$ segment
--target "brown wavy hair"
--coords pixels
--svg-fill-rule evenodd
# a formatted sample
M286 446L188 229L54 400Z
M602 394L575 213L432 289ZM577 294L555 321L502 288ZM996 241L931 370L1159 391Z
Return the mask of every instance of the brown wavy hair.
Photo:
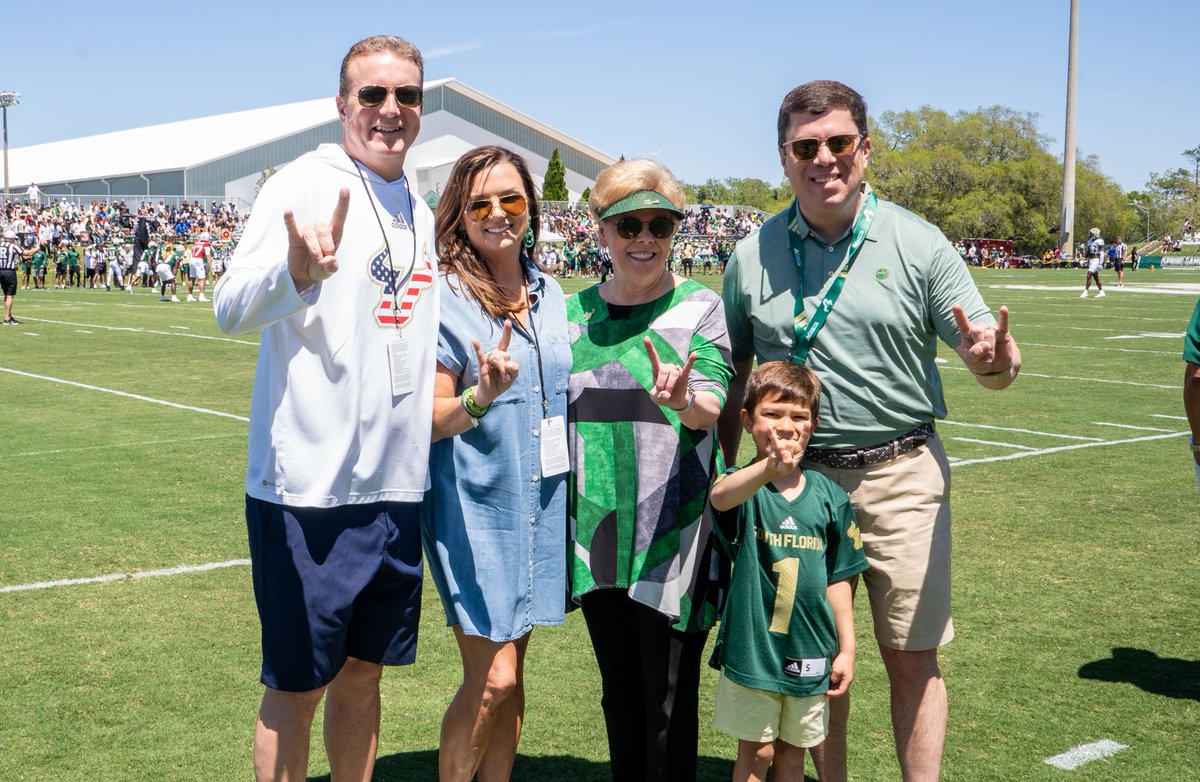
M435 222L435 230L440 270L445 276L454 273L465 290L492 317L502 319L513 314L513 303L501 288L475 247L468 241L463 223L472 181L480 173L500 163L509 163L516 169L522 182L528 206L529 226L533 231L535 247L539 233L540 208L532 177L524 159L512 150L497 146L483 146L466 153L456 162L439 200ZM528 249L522 244L522 255L529 257ZM549 271L539 263L532 261L541 271Z

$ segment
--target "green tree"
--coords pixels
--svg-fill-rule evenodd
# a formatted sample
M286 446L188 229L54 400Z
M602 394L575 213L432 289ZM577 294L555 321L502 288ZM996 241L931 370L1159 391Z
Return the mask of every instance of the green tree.
M548 163L543 183L543 199L547 201L569 201L569 193L565 181L565 167L561 160L557 146L555 147Z
M1038 253L1056 243L1061 206L1061 162L1047 150L1050 139L1037 131L1037 115L997 105L953 114L926 106L913 111L884 112L872 128L872 157L867 179L880 194L939 226L949 238L984 237L1013 240L1021 253ZM1091 157L1078 162L1075 223L1077 234L1095 224L1107 238L1125 232L1134 213L1120 188L1100 172L1098 161Z
M580 197L580 202L586 202L590 200L591 190L590 186L585 188Z
M687 201L693 204L706 203L749 207L770 213L778 212L788 204L792 198L790 187L786 181L779 187L774 187L761 179L753 178L730 178L722 180L711 178L700 184L681 183L684 189Z

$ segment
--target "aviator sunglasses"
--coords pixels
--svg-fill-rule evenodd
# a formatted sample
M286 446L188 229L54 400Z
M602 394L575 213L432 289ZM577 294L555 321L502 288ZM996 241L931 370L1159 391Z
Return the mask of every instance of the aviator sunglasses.
M623 239L630 240L640 235L644 223L636 217L624 216L615 221L615 228L618 235ZM675 233L677 226L676 221L669 217L661 216L649 220L647 224L652 235L658 239L667 239Z
M494 204L498 204L502 211L510 216L519 216L527 211L527 202L524 196L519 194L509 194L499 197L493 196L489 198L473 201L467 204L466 211L475 221L481 222L487 219L493 211Z
M390 92L394 94L398 104L409 108L417 108L421 106L423 101L423 89L418 86L403 86L391 88L377 85L368 85L360 88L357 92L357 99L364 108L373 108L383 104Z
M798 139L786 142L782 146L791 150L792 155L799 161L806 161L814 159L817 155L821 145L827 146L831 154L836 157L843 157L853 154L858 148L862 135L858 134L844 134L832 136L826 139L808 138Z

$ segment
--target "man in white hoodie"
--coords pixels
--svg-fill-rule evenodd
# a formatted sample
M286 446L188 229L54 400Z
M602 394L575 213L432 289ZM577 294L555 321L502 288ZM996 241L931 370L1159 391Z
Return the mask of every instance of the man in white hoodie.
M334 780L369 780L378 743L381 666L410 664L415 657L422 569L417 507L426 486L438 315L432 214L404 176L404 160L420 128L423 76L421 52L405 40L390 36L374 36L354 44L343 60L336 103L343 126L342 144L325 144L282 169L264 185L232 262L213 292L218 325L230 335L262 330L250 416L246 509L254 585L262 628L264 694L255 733L254 760L258 779L305 780L313 715L323 695L325 743Z

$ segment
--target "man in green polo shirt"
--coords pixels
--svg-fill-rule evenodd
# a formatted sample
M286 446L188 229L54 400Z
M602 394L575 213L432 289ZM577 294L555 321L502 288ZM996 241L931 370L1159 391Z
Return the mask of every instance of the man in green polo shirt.
M982 387L1006 388L1020 371L1020 352L1007 327L1007 309L1000 308L998 323L981 298L960 256L938 229L908 211L879 198L863 180L871 150L865 102L857 92L839 82L817 81L798 86L783 100L778 119L779 157L796 197L795 203L738 244L725 274L723 297L736 373L720 424L722 450L728 463L735 462L741 431L737 417L752 360L784 359L807 364L820 376L822 419L805 454L804 466L827 474L851 494L870 567L863 577L871 604L875 635L891 684L893 731L905 780L936 780L939 774L947 717L946 695L936 651L954 636L950 615L949 463L932 423L947 414L935 358L939 339L955 350ZM846 779L845 728L850 701L844 697L832 700L829 739L813 753L822 781Z
M1199 488L1200 486L1200 300L1197 300L1184 340L1183 359L1186 363L1183 392L1185 410L1191 432L1190 444Z

